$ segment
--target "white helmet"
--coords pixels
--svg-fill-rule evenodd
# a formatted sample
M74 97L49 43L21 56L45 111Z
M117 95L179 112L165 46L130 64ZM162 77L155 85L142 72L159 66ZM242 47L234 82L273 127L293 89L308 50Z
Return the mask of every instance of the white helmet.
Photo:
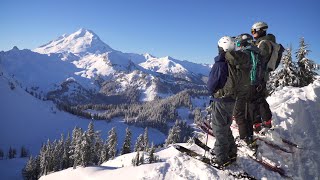
M265 31L269 28L268 27L267 23L263 22L257 22L255 23L254 23L251 29L251 30L260 31L261 30Z
M218 47L221 47L225 52L229 52L235 49L235 44L234 39L229 36L223 36L218 42Z

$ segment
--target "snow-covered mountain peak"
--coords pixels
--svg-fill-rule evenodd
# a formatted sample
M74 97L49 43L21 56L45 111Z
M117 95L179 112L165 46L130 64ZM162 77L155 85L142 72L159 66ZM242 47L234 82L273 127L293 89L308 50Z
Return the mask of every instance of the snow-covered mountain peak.
M20 49L16 46L15 46L10 50L15 51Z
M156 57L148 53L146 53L142 55L146 58L145 59L149 60L147 59L152 59Z
M36 52L44 54L55 53L72 53L76 55L80 55L81 56L88 53L102 53L106 52L113 51L113 49L102 41L93 31L83 28L82 28L77 31L69 35L64 34L55 40L52 41L33 50Z

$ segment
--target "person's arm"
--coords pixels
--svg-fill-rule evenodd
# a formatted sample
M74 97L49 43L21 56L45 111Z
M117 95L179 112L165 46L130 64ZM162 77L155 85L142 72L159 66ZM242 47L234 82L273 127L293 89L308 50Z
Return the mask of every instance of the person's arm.
M220 81L221 71L219 66L218 63L215 63L212 67L211 71L210 72L208 80L207 85L208 90L211 95L218 91L219 81Z

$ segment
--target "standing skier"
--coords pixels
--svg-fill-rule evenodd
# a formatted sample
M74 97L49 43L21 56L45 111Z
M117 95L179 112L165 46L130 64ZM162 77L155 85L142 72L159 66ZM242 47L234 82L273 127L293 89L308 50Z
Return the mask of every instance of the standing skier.
M259 74L263 77L259 83L255 84L252 88L252 94L254 95L250 104L250 116L254 123L254 127L255 131L260 131L262 125L267 128L271 128L272 126L271 122L272 114L268 103L266 100L267 93L266 88L266 84L268 80L269 76L267 65L271 56L272 52L272 46L269 41L276 43L275 35L271 34L267 34L268 25L264 22L258 22L254 23L251 29L251 32L256 41L255 44L260 50L260 54L259 59L261 62L261 66L264 71Z
M216 165L223 167L228 165L236 160L237 154L237 148L234 141L234 138L231 131L230 126L232 122L232 114L234 106L235 96L234 84L235 82L234 66L231 65L226 59L226 54L235 49L234 40L228 36L223 36L218 42L218 47L219 55L215 57L215 62L212 67L207 85L209 91L213 98L211 103L212 113L212 128L215 135L216 139L214 147L214 153L216 154L216 158L212 160Z
M253 124L252 120L249 116L249 108L250 100L252 95L250 91L251 87L251 78L250 73L253 67L251 59L251 53L256 54L260 51L257 47L253 46L253 37L249 34L241 34L235 38L237 51L233 51L228 54L227 58L231 63L235 65L237 78L236 85L236 101L233 114L236 122L239 128L240 139L244 141L250 147L254 148L253 139Z

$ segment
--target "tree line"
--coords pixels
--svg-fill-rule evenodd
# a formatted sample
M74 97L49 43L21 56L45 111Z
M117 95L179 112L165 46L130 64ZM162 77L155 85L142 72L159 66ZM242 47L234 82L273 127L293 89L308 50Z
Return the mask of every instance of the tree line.
M274 92L276 90L286 86L301 87L306 86L310 84L314 81L317 74L316 70L320 68L320 66L306 56L312 51L309 50L309 46L302 37L300 40L298 49L294 52L296 60L297 61L293 61L293 52L292 46L288 47L285 51L281 59L282 67L275 71L271 73L270 78L268 84L268 89L270 93Z
M131 153L133 149L137 154L132 160L132 164L136 166L147 163L152 163L161 160L154 154L156 149L153 142L150 147L148 136L148 128L145 128L144 133L139 135L133 148L131 142L132 134L129 128L126 128L126 135L121 149L119 154L117 149L118 143L118 138L115 127L108 132L108 136L106 140L101 139L101 131L95 131L92 120L88 126L87 132L78 127L75 127L72 132L72 136L69 132L65 139L63 134L61 134L61 138L52 142L49 139L46 144L43 144L38 155L34 157L31 155L22 171L23 179L37 179L44 175L72 167L75 169L78 165L84 167L95 165L101 165L102 163L114 158L118 155L121 155ZM188 138L192 136L192 128L182 121L177 120L175 124L170 132L166 141L166 146L172 143L181 142L185 142Z
M174 122L178 117L177 109L181 107L186 107L192 110L193 106L191 101L191 97L207 96L208 92L205 90L184 90L174 95L164 99L159 98L149 102L138 103L110 104L92 104L72 106L65 104L61 103L57 105L58 109L66 111L72 114L80 116L89 119L102 120L111 121L112 118L119 117L123 117L126 123L132 125L143 127L152 127L157 129L164 133L168 132L168 128L167 122ZM99 111L106 111L103 113L95 113L85 112L89 109Z

